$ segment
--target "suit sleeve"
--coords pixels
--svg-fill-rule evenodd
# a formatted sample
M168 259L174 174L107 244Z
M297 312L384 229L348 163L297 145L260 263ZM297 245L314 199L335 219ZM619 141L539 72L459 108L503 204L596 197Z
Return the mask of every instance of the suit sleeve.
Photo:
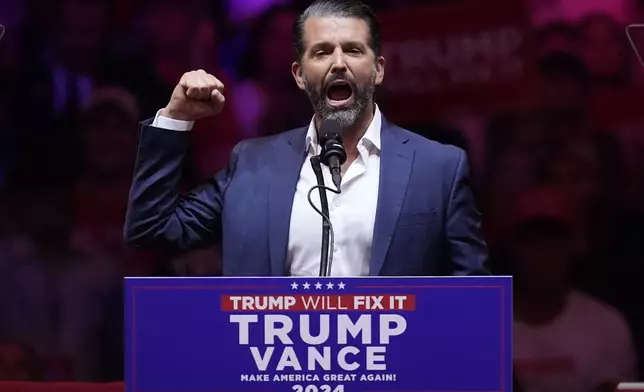
M452 185L447 214L447 228L446 232L449 258L453 275L461 276L476 275L489 275L487 268L488 249L483 236L481 224L481 215L477 208L472 191L469 173L469 164L465 152L459 150L459 156Z
M130 191L124 229L125 240L134 247L158 250L183 250L204 246L216 241L221 234L221 218L225 191L232 178L241 144L237 145L232 153L229 165L201 186L185 194L179 194L182 166L189 142L189 133L152 127L149 120L141 125L138 150L133 179Z

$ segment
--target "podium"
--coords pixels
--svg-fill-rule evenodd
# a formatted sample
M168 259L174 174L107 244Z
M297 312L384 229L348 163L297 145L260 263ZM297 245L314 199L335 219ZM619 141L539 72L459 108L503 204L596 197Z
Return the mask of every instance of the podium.
M292 391L299 392L454 391L512 391L512 283L510 277L395 277L327 278L262 277L258 278L125 278L126 392L269 392Z

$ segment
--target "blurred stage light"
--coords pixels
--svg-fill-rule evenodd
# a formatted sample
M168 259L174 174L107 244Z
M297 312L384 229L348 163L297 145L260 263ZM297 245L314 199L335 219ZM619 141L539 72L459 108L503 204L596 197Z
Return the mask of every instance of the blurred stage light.
M626 34L631 45L642 67L644 67L644 62L642 59L642 54L644 51L644 24L632 24L626 27Z

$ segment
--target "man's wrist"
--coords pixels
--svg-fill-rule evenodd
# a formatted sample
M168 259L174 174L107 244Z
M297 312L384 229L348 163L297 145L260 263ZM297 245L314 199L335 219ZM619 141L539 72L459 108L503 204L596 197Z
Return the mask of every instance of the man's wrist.
M167 107L163 108L160 114L162 116L172 120L183 121L188 121L192 122L193 120L182 115L171 109Z
M165 109L160 109L154 119L152 123L153 127L161 128L176 131L190 131L194 125L194 121L174 119L174 118L167 117L167 114L164 114ZM169 114L172 115L172 113Z

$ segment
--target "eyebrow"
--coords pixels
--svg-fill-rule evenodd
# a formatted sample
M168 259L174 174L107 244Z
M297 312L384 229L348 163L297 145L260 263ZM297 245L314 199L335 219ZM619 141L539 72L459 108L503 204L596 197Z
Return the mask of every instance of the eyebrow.
M352 40L350 41L345 41L341 43L341 46L344 47L348 46L351 47L365 48L368 46L363 43L364 42ZM334 46L333 42L327 41L320 41L315 43L311 46L311 50L313 50L321 48L328 46Z

